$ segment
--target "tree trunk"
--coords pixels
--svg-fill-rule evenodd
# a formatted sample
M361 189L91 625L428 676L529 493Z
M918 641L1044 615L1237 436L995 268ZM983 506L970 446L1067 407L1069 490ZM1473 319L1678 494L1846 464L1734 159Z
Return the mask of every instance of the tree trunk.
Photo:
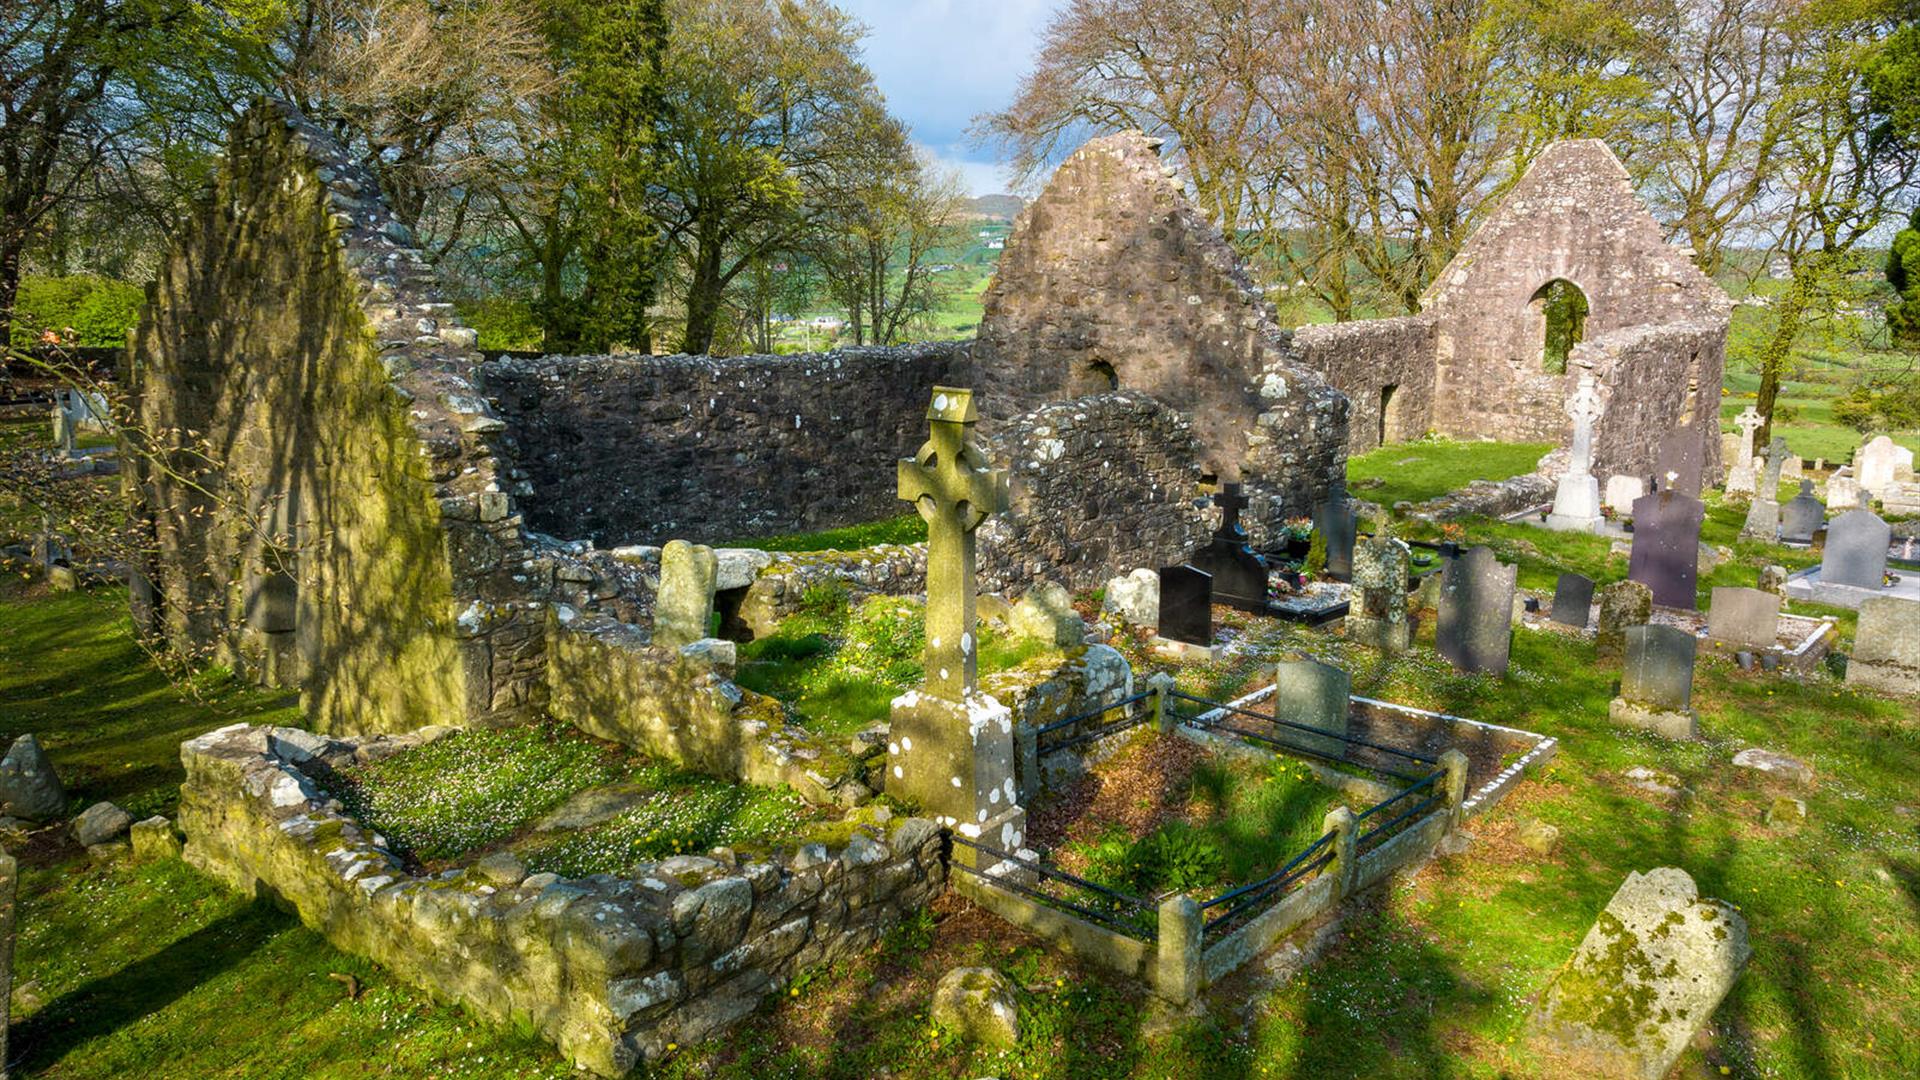
M11 333L21 274L21 246L6 239L0 239L0 353L12 348ZM18 234L7 232L5 236L9 238Z
M698 230L693 271L687 294L687 319L682 351L689 354L704 355L710 351L717 331L724 285L722 274L723 248L721 240L705 222Z
M1755 437L1756 451L1771 442L1773 416L1782 381L1790 362L1793 345L1801 325L1809 297L1815 272L1808 255L1794 260L1789 288L1774 307L1778 314L1778 322L1761 355L1761 378L1755 407L1763 422Z

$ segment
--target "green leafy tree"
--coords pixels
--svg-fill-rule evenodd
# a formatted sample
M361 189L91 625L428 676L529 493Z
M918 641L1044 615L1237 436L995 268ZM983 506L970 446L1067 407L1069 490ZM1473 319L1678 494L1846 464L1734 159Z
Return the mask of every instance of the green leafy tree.
M1908 226L1895 235L1891 244L1885 271L1886 279L1900 299L1887 306L1886 317L1891 337L1896 344L1906 348L1920 350L1920 206L1913 213Z

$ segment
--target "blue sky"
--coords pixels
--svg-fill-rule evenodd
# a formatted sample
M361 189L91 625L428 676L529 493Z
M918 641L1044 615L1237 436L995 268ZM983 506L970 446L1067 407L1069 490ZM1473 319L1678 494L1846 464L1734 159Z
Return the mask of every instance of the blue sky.
M894 113L910 125L915 139L944 164L957 168L973 194L989 194L1008 190L991 152L966 145L965 128L975 115L1004 107L1011 99L1021 75L1027 71L1046 23L1058 0L839 0L836 4L868 25L871 31L865 42L865 58Z

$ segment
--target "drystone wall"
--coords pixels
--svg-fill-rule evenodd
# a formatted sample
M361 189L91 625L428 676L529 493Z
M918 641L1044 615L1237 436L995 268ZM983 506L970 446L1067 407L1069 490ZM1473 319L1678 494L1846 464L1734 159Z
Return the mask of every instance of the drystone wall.
M1305 514L1344 462L1346 402L1324 379L1296 363L1283 332L1218 229L1190 202L1158 153L1159 141L1129 131L1093 140L1069 158L1016 223L991 287L974 349L978 387L995 416L1117 389L1145 392L1188 419L1203 450L1202 469L1223 479L1243 481L1274 493L1264 513L1287 501Z
M996 465L1010 471L1009 511L989 519L978 531L981 587L1018 593L1040 578L1050 578L1072 589L1091 588L1132 567L1179 563L1207 537L1205 520L1193 503L1201 494L1198 446L1184 418L1143 392L1121 390L1043 406L994 432L990 455Z
M1721 451L1719 408L1728 325L1725 318L1713 317L1693 321L1627 328L1576 344L1570 357L1570 369L1593 371L1605 405L1594 431L1594 474L1602 478L1616 474L1650 477L1661 443L1673 431L1688 430L1697 441L1705 476L1719 476Z
M1291 345L1300 365L1321 374L1350 400L1347 447L1349 454L1362 454L1384 444L1418 439L1434 424L1433 405L1435 324L1425 315L1296 327Z
M849 957L875 944L888 926L932 901L946 886L943 836L924 818L856 829L840 851L813 843L763 861L741 863L686 856L634 866L627 874L570 879L473 868L428 877L410 873L395 854L316 786L308 772L400 751L426 735L336 741L294 729L234 725L191 740L181 746L186 775L180 807L187 862L243 890L272 896L338 948L379 962L398 978L497 1023L526 1023L581 1067L616 1077L678 1045L691 1045L727 1029L802 971Z
M904 510L894 493L895 460L912 454L926 436L926 410L935 384L969 385L968 347L963 342L785 356L600 356L498 360L482 368L486 392L510 427L504 445L526 477L518 492L532 528L552 535L591 540L600 545L657 544L676 537L704 543L812 531L895 516ZM1006 401L982 393L982 407L1005 417Z
M405 226L392 218L372 179L327 134L286 106L263 102L236 124L222 170L164 264L131 344L128 377L133 422L124 432L127 492L152 535L155 556L135 570L136 614L182 650L225 654L273 683L300 686L310 722L325 731L405 730L432 724L503 721L536 712L542 703L544 612L527 594L525 538L491 445L502 425L482 401L473 382L475 332L458 324Z

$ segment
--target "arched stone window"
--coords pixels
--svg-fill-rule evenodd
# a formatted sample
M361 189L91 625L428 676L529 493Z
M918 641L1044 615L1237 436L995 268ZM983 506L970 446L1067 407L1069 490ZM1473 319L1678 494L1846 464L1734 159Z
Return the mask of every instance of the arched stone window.
M1543 370L1551 374L1565 374L1572 347L1584 339L1584 326L1589 310L1587 298L1577 285L1565 279L1556 278L1541 286L1531 299L1531 309L1542 318L1544 331L1541 363Z

